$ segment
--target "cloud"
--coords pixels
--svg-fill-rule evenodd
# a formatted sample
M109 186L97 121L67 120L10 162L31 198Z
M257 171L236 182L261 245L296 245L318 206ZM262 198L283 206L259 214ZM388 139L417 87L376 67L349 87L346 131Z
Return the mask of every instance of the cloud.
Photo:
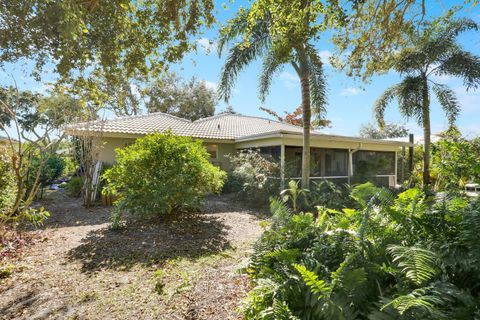
M218 84L216 82L208 81L205 80L204 82L205 86L209 89L214 90L216 91L218 87Z
M214 51L215 51L217 47L217 43L214 41L207 38L201 38L197 40L197 43L202 49L204 53L209 54Z
M295 88L299 86L299 81L300 83L298 76L292 73L288 72L282 72L279 76L279 77L287 88Z
M362 91L361 89L354 87L348 87L350 88L346 88L342 89L341 93L339 94L342 96L354 96L359 95Z
M453 89L456 94L462 110L462 113L469 114L478 114L480 111L480 92L467 91L465 87L457 87Z
M322 61L325 65L330 65L330 61L329 60L332 55L332 53L328 50L321 50L320 52L319 50L319 55Z

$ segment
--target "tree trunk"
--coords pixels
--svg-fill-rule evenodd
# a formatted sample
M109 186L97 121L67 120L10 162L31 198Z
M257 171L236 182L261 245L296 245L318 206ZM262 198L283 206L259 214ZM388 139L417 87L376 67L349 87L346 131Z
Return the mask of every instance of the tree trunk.
M430 173L429 169L430 159L431 130L430 121L430 113L429 106L430 104L428 90L428 85L425 76L423 87L423 103L422 107L423 119L424 143L424 154L423 161L424 159L423 168L423 184L426 188L430 183Z
M309 188L310 166L310 138L311 116L310 93L310 82L308 69L305 65L305 63L300 63L301 76L300 79L301 83L302 99L303 125L303 140L302 163L302 188L306 189Z

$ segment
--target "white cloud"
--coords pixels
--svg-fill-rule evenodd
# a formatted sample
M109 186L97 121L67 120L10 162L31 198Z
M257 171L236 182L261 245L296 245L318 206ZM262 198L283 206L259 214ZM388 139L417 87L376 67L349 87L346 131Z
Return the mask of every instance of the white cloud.
M201 38L197 40L197 44L203 49L204 53L208 54L216 50L217 46L217 43L214 41L207 38Z
M319 56L320 56L323 63L327 65L330 65L330 61L329 60L332 55L332 53L328 50L323 50L319 51Z
M478 112L480 112L480 92L471 90L467 91L465 87L458 87L453 89L456 94L462 110L462 113L469 114L474 114L478 115Z
M288 72L285 71L280 74L279 77L282 81L286 87L290 88L294 88L298 87L300 81L299 80L298 76L292 73Z
M218 86L218 84L216 82L208 81L205 80L204 83L207 88L213 90L217 90Z
M362 91L361 89L354 87L348 87L350 88L346 88L342 89L341 93L339 94L342 96L354 96L359 95Z

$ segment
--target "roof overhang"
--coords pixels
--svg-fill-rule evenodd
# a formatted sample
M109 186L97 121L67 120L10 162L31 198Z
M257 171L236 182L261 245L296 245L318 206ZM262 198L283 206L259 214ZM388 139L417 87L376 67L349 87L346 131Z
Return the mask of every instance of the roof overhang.
M368 139L359 137L355 137L335 135L324 134L316 132L311 132L311 140L318 139L324 141L352 142L355 143L365 143L372 144L393 146L404 147L411 147L416 146L412 143L399 141L390 140ZM302 133L287 131L276 131L262 134L246 136L236 139L235 138L235 142L244 142L267 139L274 138L304 139Z

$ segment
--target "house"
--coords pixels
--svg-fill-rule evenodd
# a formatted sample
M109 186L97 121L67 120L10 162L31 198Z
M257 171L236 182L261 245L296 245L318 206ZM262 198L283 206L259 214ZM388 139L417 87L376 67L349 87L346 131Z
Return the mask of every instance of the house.
M235 114L221 114L193 121L194 122L163 113L150 113L152 114L123 117L111 120L74 124L65 128L68 134L76 136L94 135L103 140L103 147L100 153L100 160L111 163L115 161L115 149L127 146L136 139L150 133L170 130L177 135L201 139L211 157L211 162L228 171L229 163L226 156L239 150L255 148L279 161L283 179L299 178L301 171L303 128L289 124L258 117ZM329 179L339 182L350 182L354 179L361 179L367 176L372 177L381 185L394 186L397 181L397 160L399 151L403 148L412 146L407 142L368 139L326 134L311 130L311 179Z

